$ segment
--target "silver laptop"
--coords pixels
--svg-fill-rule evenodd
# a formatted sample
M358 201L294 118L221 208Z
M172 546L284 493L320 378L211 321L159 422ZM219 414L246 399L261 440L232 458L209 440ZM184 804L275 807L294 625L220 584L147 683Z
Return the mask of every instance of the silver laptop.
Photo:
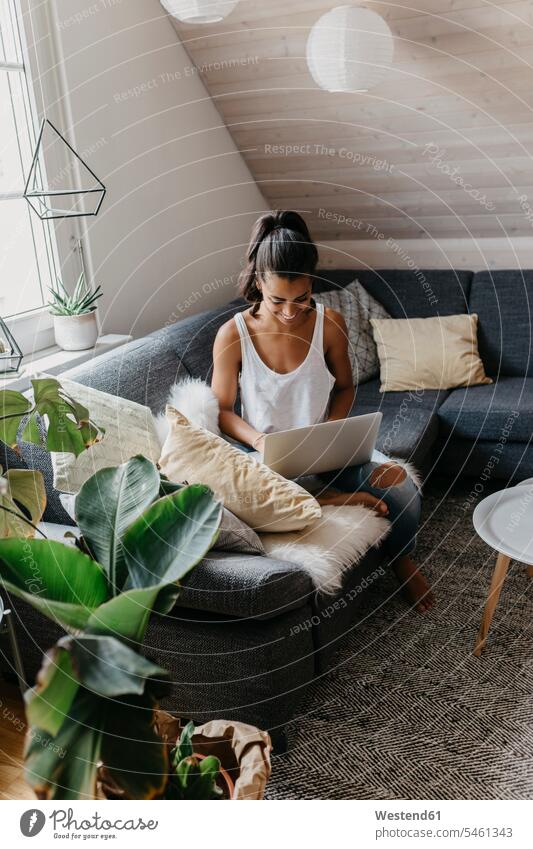
M263 462L273 470L287 478L291 478L339 469L368 462L372 456L382 418L381 411L320 424L266 434L264 442Z

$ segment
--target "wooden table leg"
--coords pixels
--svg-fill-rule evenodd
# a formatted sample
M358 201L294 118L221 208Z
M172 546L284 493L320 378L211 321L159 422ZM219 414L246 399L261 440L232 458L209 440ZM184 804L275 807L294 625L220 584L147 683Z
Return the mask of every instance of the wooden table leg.
M494 613L498 603L502 587L506 577L510 562L510 558L499 552L491 581L491 583L474 651L474 655L479 657L485 644Z
M527 568L527 574L529 578L533 578L533 565L528 565Z

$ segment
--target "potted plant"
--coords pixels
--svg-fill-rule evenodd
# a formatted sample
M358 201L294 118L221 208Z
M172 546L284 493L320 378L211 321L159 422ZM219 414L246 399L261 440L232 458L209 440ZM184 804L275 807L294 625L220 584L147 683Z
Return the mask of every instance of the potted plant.
M63 627L66 633L47 654L35 687L27 696L26 711L30 729L26 754L26 778L40 799L95 798L100 761L127 798L153 798L163 792L169 773L165 743L154 731L154 711L167 688L167 672L146 658L140 650L152 611L169 613L179 593L179 580L191 570L211 546L218 533L222 508L205 486L195 485L167 491L154 464L139 455L121 466L99 470L83 486L76 500L76 517L84 539L76 546L52 540L7 538L0 540L0 576L7 591L28 603ZM39 582L29 581L37 565Z
M86 284L84 272L79 277L73 293L69 295L62 281L57 279L58 289L49 288L52 300L49 304L54 323L54 329L56 344L64 350L70 351L85 350L93 347L98 337L98 328L96 319L97 301L102 295L101 286L97 287L95 291L91 291Z
M154 726L157 733L163 740L167 749L169 772L163 792L155 798L178 800L193 799L262 800L271 771L270 755L272 746L268 733L240 721L212 720L197 728L192 721L183 725L180 719L162 710L156 710ZM116 785L106 768L102 766L99 770L99 791L104 797L114 799L125 799L124 791Z
M217 538L222 508L205 485L182 486L166 480L151 461L139 455L120 466L101 469L88 479L76 497L75 514L82 535L74 544L9 534L0 540L0 580L5 588L63 627L66 633L46 655L34 689L27 693L26 708L29 730L26 754L26 778L41 799L95 799L99 785L111 798L220 798L219 786L225 788L225 798L233 798L234 792L216 753L205 749L205 742L191 725L170 740L163 727L165 715L175 730L176 719L158 711L159 699L168 691L168 673L142 654L142 644L151 613L169 613L180 592L179 581L195 567ZM259 785L263 787L269 772L269 735L244 725L246 739L227 749L230 767L245 775L244 756L256 772L259 759L252 756L252 744L266 752ZM36 409L25 398L26 408L4 392L0 394L0 438L12 445L24 414L36 416ZM78 405L68 421L94 440L98 434L85 409ZM52 402L46 407L49 429L46 443L55 445L56 409ZM48 399L63 399L57 381L52 380ZM39 411L44 412L42 389L35 380ZM41 491L39 509L30 514L37 522L44 509ZM38 438L33 426L26 424L24 434ZM197 740L200 751L191 752L191 740ZM66 450L62 428L59 450ZM18 508L16 497L6 509Z
M221 766L215 778L218 798L258 800L263 798L267 781L271 773L270 756L272 745L268 733L239 721L213 720L196 728L192 722L184 727L178 719L165 711L158 710L156 714L156 729L170 748L171 774L162 798L182 798L184 793L191 799L209 770L209 760L215 758ZM183 768L184 759L188 768Z
M103 437L103 431L90 418L89 411L69 396L55 378L32 379L33 400L14 390L0 390L0 441L18 453L17 434L22 430L21 436L23 441L39 445L44 444L48 451L71 452L77 456ZM42 473L29 469L11 469L4 473L0 465L0 538L11 537L33 537L46 505L46 494Z
M165 737L161 734L167 746L168 762L168 773L167 780L162 792L157 798L178 800L195 799L211 800L232 799L235 791L235 784L216 756L194 753L192 740L195 730L194 722L189 722L177 739L174 746L170 747ZM115 782L105 766L99 768L99 789L105 798L114 799L125 799L124 791ZM179 726L179 721L174 719L175 723ZM156 730L160 732L156 721Z

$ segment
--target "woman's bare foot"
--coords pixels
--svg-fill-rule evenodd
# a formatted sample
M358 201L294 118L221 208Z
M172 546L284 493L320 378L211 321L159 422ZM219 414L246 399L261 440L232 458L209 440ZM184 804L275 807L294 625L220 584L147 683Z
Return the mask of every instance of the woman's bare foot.
M352 505L361 505L373 510L380 516L385 516L388 512L388 507L383 501L367 493L361 492L357 492L347 493L328 490L317 497L318 502L323 506L333 505L337 506Z
M435 597L426 579L411 558L407 556L402 556L392 565L401 584L405 596L410 603L414 604L416 610L421 613L426 612L434 606L435 602Z

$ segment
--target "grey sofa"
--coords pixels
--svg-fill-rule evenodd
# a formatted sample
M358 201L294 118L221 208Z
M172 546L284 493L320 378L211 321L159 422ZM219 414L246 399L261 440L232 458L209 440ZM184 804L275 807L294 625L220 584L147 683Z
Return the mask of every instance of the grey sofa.
M317 673L326 669L343 635L371 613L363 587L380 580L384 554L372 548L348 577L337 599L317 596L306 573L297 565L261 556L247 556L211 551L189 578L176 609L167 617L153 616L146 644L147 653L172 672L173 692L166 706L200 722L219 716L239 718L275 732L294 716L300 698ZM533 271L481 273L462 271L340 271L317 273L316 290L346 285L356 276L395 318L478 312L481 356L495 384L463 390L380 394L378 379L359 386L353 413L381 409L384 415L378 446L387 453L409 459L428 474L436 468L455 474L483 474L491 457L497 456L489 475L504 479L533 476L532 426L533 420L530 302L533 297ZM223 307L182 320L66 373L70 378L148 405L155 412L163 408L169 386L180 376L210 377L212 344L219 326L247 304L237 298ZM59 630L21 603L13 599L29 682L33 680L42 653L59 636ZM34 446L22 445L22 460L10 452L0 461L4 466L24 464L43 470L49 497L46 520L70 523L52 486L50 460L46 452Z

